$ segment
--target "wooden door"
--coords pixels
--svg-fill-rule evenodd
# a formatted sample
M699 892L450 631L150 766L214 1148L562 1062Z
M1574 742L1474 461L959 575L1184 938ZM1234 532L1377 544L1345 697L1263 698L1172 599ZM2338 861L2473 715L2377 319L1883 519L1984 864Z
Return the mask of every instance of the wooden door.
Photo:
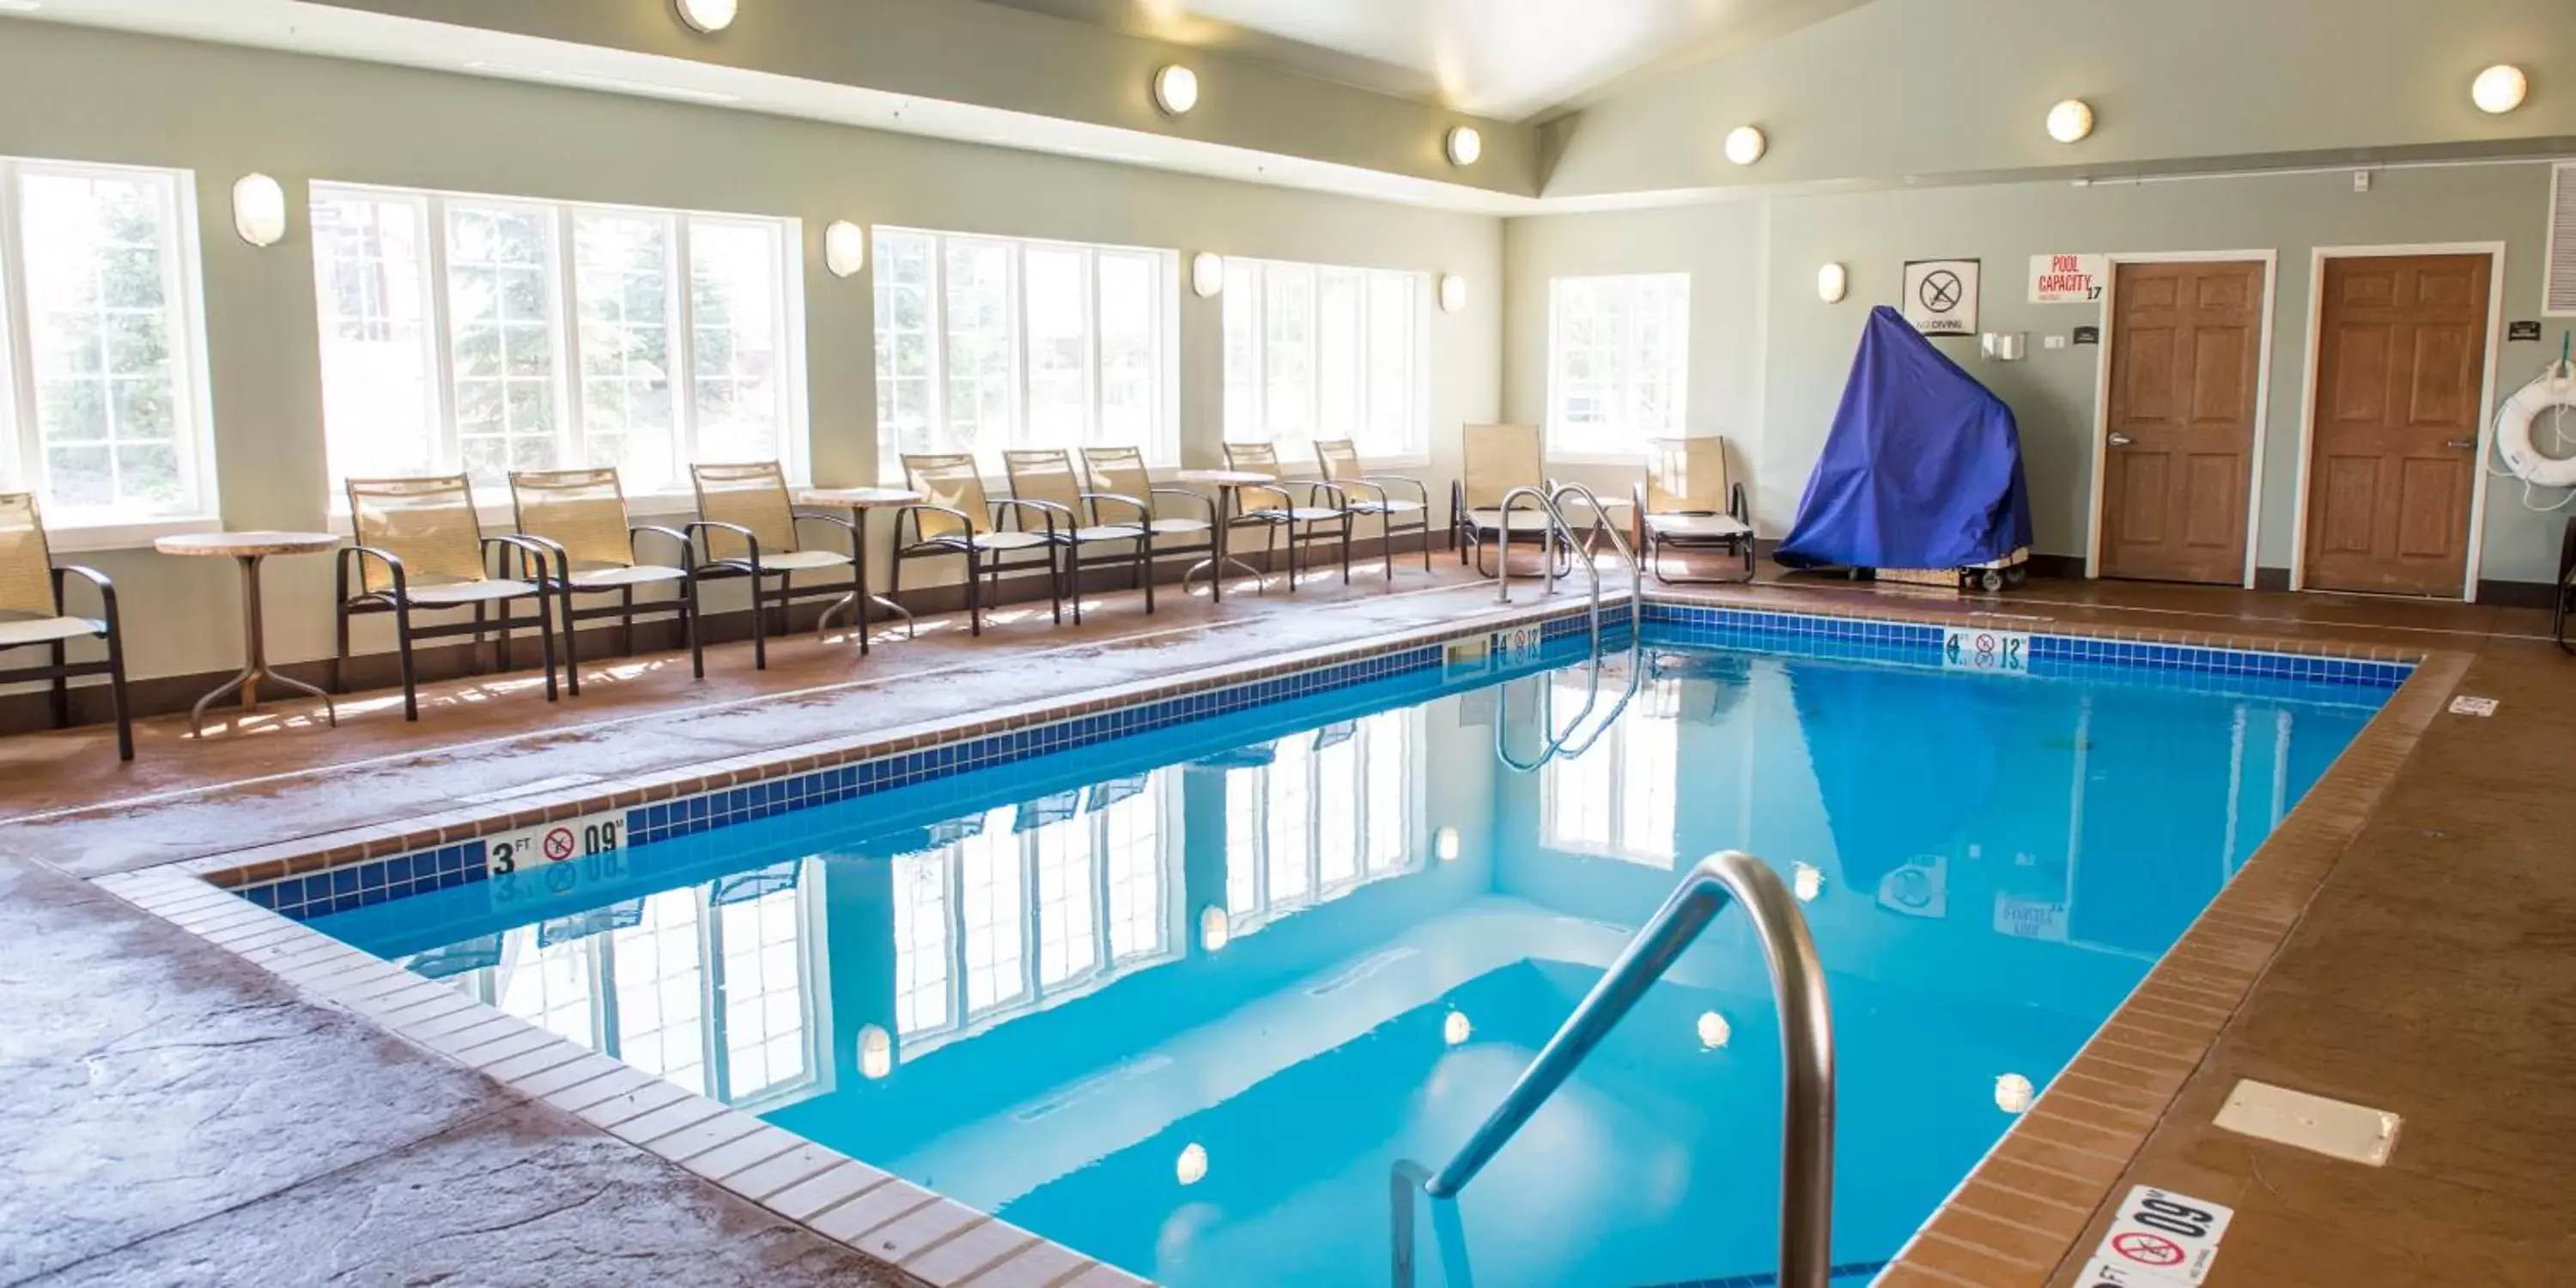
M2304 582L2310 588L2447 596L2463 592L2489 325L2491 259L2482 255L2347 257L2327 259L2322 277L2314 420L2311 429Z
M2253 443L2261 358L2265 265L2252 261L2120 264L2115 269L2100 572L2111 577L2240 584L2245 571Z

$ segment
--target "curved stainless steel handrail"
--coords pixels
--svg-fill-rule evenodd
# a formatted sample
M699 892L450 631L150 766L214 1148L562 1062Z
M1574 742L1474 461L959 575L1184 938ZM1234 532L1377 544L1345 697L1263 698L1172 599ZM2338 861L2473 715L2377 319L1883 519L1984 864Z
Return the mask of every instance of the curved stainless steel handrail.
M1585 502L1594 515L1593 529L1610 537L1613 546L1629 569L1631 579L1629 601L1632 632L1642 625L1642 565L1640 557L1627 538L1609 519L1606 509L1593 491L1582 483L1568 481L1557 483L1548 498L1562 524L1565 498L1571 495ZM1570 544L1581 544L1573 541L1570 523L1565 529ZM1596 596L1599 579L1595 576Z
M1834 1118L1834 1058L1829 1005L1820 961L1793 894L1768 865L1739 851L1723 851L1698 863L1559 1030L1458 1154L1425 1187L1434 1198L1452 1198L1491 1160L1732 899L1746 910L1761 942L1780 1014L1785 1074L1780 1284L1784 1288L1826 1288L1829 1278Z

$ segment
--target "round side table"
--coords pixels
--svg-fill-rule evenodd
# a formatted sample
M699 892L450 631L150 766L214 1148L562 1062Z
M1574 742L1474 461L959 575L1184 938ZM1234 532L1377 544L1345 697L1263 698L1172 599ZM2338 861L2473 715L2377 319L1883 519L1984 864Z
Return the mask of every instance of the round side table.
M798 503L821 508L845 508L851 511L854 534L854 593L826 609L821 620L826 622L845 605L850 606L862 656L869 652L868 605L873 604L905 619L908 635L914 631L915 615L892 600L869 592L868 575L867 512L872 509L893 508L917 504L926 499L922 493L898 488L862 487L852 488L807 489L796 494Z
M1212 557L1192 566L1182 577L1181 585L1185 594L1190 580L1203 571L1209 572L1212 602L1222 602L1222 576L1226 565L1231 564L1254 576L1264 595L1267 589L1267 575L1228 553L1228 531L1233 521L1232 515L1240 510L1239 489L1274 485L1278 479L1272 474L1250 471L1180 470L1174 477L1180 482L1213 487L1218 493L1217 521L1212 536Z
M242 586L245 661L242 671L195 703L191 713L191 733L202 736L202 723L207 707L218 699L238 689L244 715L257 710L259 685L264 679L322 700L328 722L336 728L336 710L329 695L320 689L270 669L265 650L260 568L267 556L319 553L336 548L340 538L324 532L251 531L170 536L157 539L154 548L164 554L197 557L232 557L239 564Z

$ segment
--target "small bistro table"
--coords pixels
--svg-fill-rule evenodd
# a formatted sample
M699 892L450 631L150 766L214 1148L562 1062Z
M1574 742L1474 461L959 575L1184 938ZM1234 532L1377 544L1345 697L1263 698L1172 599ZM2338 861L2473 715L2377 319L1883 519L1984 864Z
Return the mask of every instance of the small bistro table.
M855 588L851 595L825 609L824 621L846 604L850 607L862 657L869 653L868 607L871 603L904 618L909 636L915 629L915 616L896 602L868 591L867 512L873 509L897 508L921 503L926 498L920 492L897 488L858 487L805 489L795 495L798 503L819 508L845 508L851 512L854 532Z
M248 531L167 536L155 540L155 549L164 554L195 557L232 557L239 565L242 587L245 658L242 671L198 701L191 710L191 734L201 736L205 711L214 701L238 689L244 715L257 711L260 681L268 680L321 700L329 724L336 728L336 708L326 691L271 670L265 651L260 569L267 556L321 553L337 547L340 538L326 532Z
M1241 488L1272 486L1278 481L1275 475L1260 472L1212 469L1180 470L1174 477L1182 483L1212 487L1218 492L1217 518L1212 535L1212 554L1185 572L1180 582L1185 594L1190 580L1204 570L1209 572L1212 602L1222 602L1222 575L1228 563L1254 576L1264 595L1267 590L1267 575L1228 553L1228 531L1233 521L1232 513L1240 511L1239 492Z

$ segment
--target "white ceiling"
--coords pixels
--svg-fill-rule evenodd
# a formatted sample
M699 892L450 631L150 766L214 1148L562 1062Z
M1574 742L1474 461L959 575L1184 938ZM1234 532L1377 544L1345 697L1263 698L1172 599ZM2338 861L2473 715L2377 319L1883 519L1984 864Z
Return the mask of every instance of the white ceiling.
M1437 102L1471 114L1516 120L1545 117L1642 75L1717 56L1859 5L1867 0L994 0L1002 4L1172 41L1378 91Z

